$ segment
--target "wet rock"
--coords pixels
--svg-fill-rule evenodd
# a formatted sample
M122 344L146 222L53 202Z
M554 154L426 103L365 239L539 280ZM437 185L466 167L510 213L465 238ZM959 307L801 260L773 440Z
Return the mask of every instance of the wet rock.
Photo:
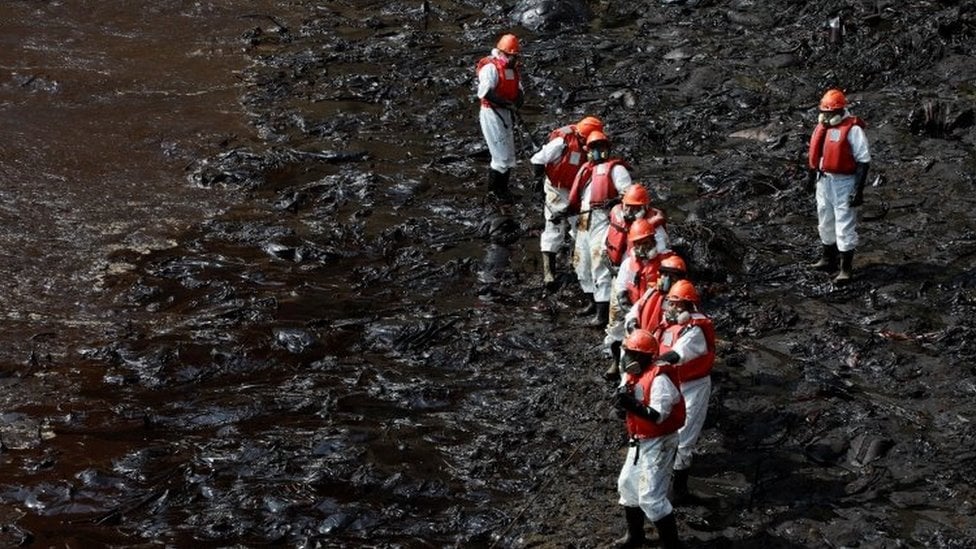
M285 349L291 353L296 354L301 354L317 343L317 339L306 330L294 328L277 328L273 332L276 345Z
M262 244L262 249L271 256L288 261L299 263L304 259L302 252L300 248L272 242Z
M847 458L850 464L856 467L864 467L873 462L885 456L894 445L892 440L874 435L858 435L851 443L849 452Z
M743 245L731 231L723 227L708 224L692 219L679 224L669 225L669 236L671 236L672 248L686 260L690 274L697 281L725 281L730 276L742 271Z
M847 438L827 438L810 444L804 448L804 453L810 461L819 465L830 466L839 464L845 457L850 446Z
M511 11L510 19L517 24L534 31L549 31L564 28L575 28L588 24L594 14L585 0L520 0Z

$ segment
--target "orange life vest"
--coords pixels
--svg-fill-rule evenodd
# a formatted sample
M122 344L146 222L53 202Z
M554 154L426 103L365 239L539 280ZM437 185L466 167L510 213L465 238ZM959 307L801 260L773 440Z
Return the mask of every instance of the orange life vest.
M659 353L663 355L673 349L676 343L691 327L696 326L701 328L705 337L708 351L703 355L677 366L680 381L689 381L709 375L714 364L715 356L715 333L714 326L710 318L703 314L695 312L691 314L691 320L685 324L662 324L655 334L659 342Z
M549 180L555 187L563 189L571 189L576 176L585 160L584 144L576 130L575 124L554 129L549 136L549 141L559 138L563 139L565 145L561 157L556 161L545 165L545 171Z
M685 402L683 397L673 406L669 415L663 422L657 423L628 412L626 416L627 431L630 436L638 439L655 438L676 432L684 425L686 416ZM649 367L636 378L631 374L627 374L627 383L639 386L641 390L641 397L640 401L645 407L650 404L651 387L655 378L659 375L665 375L669 378L676 388L680 387L677 370L674 366L667 365Z
M495 66L498 76L498 81L494 89L496 95L500 98L514 103L518 97L520 78L518 68L514 63L509 67L509 62L498 57L492 56L486 56L479 60L476 66L476 75L486 64L490 63ZM492 104L485 98L481 98L481 106L491 108Z
M606 240L606 249L608 257L612 265L619 266L623 262L628 245L628 238L629 230L633 222L626 221L623 214L623 205L619 204L614 206L609 215L609 227ZM661 210L654 208L648 208L644 216L656 231L657 227L666 225L664 214Z
M838 125L829 127L818 123L811 137L808 154L808 167L812 170L842 174L854 174L856 169L856 163L848 139L848 133L853 126L864 126L863 121L856 117L846 117Z
M617 191L612 179L613 168L617 165L621 165L629 169L629 165L619 158L612 158L599 164L595 164L591 161L586 162L580 169L573 183L569 197L569 211L573 213L579 213L582 203L582 196L587 186L592 186L590 194L590 209L606 209L609 201L618 195Z
M656 285L657 283L662 256L661 254L657 254L652 258L648 260L639 260L632 252L627 258L629 270L633 273L633 277L626 281L626 286L630 303L636 303L644 294L647 289Z
M652 330L660 325L662 318L663 305L665 298L665 293L656 288L652 292L643 296L635 305L637 308L637 316L638 322L637 327L648 330Z

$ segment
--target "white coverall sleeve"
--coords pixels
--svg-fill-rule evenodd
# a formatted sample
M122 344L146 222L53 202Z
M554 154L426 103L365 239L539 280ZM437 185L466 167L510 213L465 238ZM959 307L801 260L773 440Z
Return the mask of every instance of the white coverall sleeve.
M630 174L626 167L619 164L614 166L611 174L611 178L618 193L621 197L625 193L627 188L632 185L632 179Z
M666 375L657 375L651 385L651 393L649 401L649 406L659 412L660 416L657 421L658 424L666 420L670 414L674 405L680 400L681 394L679 390Z
M628 249L627 253L620 266L616 277L613 283L613 292L616 294L627 290L627 281L633 278L634 274L630 267L631 266L630 257L632 252Z
M848 133L848 142L851 148L852 154L856 162L861 163L870 163L871 159L868 141L864 129L856 125L851 127Z
M477 94L479 98L484 98L489 91L495 88L498 82L498 75L496 67L492 63L487 63L478 71L478 83Z
M659 254L666 252L670 249L670 244L668 235L665 228L662 226L658 226L655 230L655 237L656 249Z
M538 165L544 165L552 163L559 159L562 155L565 148L565 140L561 137L556 137L548 142L537 152L530 158L530 163Z
M680 356L680 360L677 364L683 364L704 355L708 352L707 342L703 330L698 326L692 326L680 336L672 349Z

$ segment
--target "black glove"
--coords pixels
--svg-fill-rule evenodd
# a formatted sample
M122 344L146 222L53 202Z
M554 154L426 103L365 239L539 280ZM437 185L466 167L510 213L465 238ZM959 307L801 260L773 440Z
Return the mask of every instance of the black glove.
M544 180L546 176L545 165L533 164L533 174L535 178L532 189L535 193L540 194L544 191Z
M632 393L628 391L623 387L621 387L621 391L615 395L614 402L616 407L626 411L635 413L643 407L636 399Z
M644 406L636 400L632 393L627 392L618 394L617 400L619 408L623 409L640 417L655 422L659 419L660 415L658 411L648 406Z
M623 291L617 294L618 306L623 316L629 311L632 306L629 296L629 292ZM608 255L606 256L606 250L604 250L604 253L607 258L608 265L610 264Z
M808 170L805 186L805 191L808 193L814 193L816 189L817 175L817 171L813 170Z
M657 359L658 362L664 362L670 364L674 364L678 363L681 359L680 355L676 352L672 350L659 356Z
M494 106L501 108L511 108L514 104L510 101L503 99L496 94L494 88L485 94L485 98Z
M863 193L870 165L869 163L856 163L855 176L855 187L848 200L848 206L853 208L861 206L863 203Z
M550 210L550 221L555 224L559 224L564 220L567 215L567 210L563 209L558 210Z

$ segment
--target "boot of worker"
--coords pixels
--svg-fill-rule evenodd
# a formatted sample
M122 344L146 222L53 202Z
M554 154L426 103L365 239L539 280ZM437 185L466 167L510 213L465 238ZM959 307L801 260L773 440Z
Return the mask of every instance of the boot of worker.
M826 245L822 245L822 256L818 261L809 265L810 268L831 273L837 269L838 259L838 249L836 243Z
M508 188L508 182L510 175L510 170L502 173L489 167L488 188L490 195L496 199L501 203L509 205L512 201L512 197Z
M644 530L644 513L640 507L632 507L628 506L624 508L627 525L627 532L625 536L616 540L613 546L619 549L627 549L643 547L647 541Z
M584 293L584 299L586 303L581 309L577 311L577 316L585 316L589 315L594 314L596 310L596 306L593 297L593 293Z
M609 302L599 302L595 302L595 312L594 316L587 324L593 327L603 328L606 327L609 321Z
M660 540L660 547L663 549L681 549L683 546L678 538L678 534L676 520L673 512L653 523L657 529Z
M555 252L542 252L543 278L544 285L548 289L552 289L556 279L555 274Z
M688 486L689 474L689 469L685 469L681 470L673 470L672 489L671 503L675 505L679 505L691 501L691 497Z
M840 252L840 269L834 280L834 284L841 284L850 281L852 277L852 264L854 252L853 250L842 252Z
M610 344L611 360L611 364L604 374L606 379L609 381L619 381L620 375L619 365L621 353L621 346L622 342L618 341L615 341Z

